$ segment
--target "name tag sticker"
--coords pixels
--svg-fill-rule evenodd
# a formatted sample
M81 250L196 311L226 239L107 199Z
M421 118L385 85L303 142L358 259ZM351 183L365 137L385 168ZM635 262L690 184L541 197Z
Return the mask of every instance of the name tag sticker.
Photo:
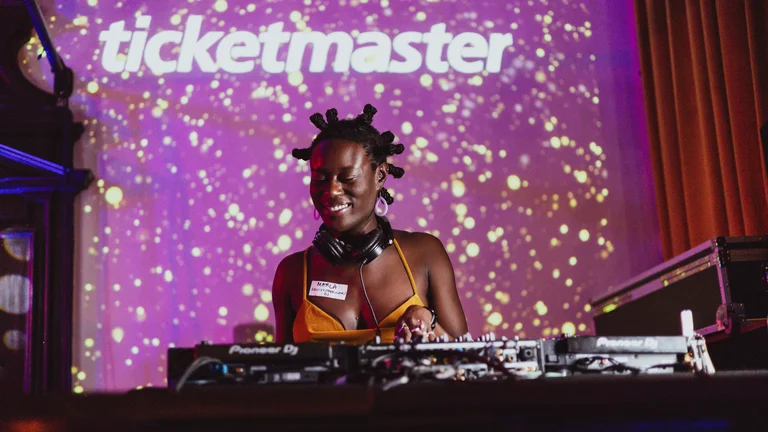
M313 296L330 298L340 300L345 300L347 293L348 285L322 281L317 281L313 280L310 286L309 295Z

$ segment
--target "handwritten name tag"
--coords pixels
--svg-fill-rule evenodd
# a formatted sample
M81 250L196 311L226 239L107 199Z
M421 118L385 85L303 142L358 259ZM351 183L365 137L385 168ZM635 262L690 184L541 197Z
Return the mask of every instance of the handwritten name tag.
M347 293L348 285L322 281L315 281L313 280L310 286L309 295L313 296L330 298L340 300L345 300Z

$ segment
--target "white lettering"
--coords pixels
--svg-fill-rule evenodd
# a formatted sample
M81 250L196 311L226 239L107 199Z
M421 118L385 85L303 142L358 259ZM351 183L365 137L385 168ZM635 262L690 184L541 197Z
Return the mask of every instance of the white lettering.
M177 60L163 60L160 56L161 47L167 43L181 43L183 34L178 31L163 31L153 36L147 43L145 53L145 61L147 65L155 74L160 75L166 73L172 72L176 70Z
M422 33L410 31L398 34L394 39L392 44L395 52L403 57L405 61L391 60L389 71L395 73L410 73L416 71L422 64L423 58L421 54L417 49L410 45L412 43L422 43Z
M427 43L426 64L428 69L436 73L446 73L449 69L449 62L442 60L442 54L443 46L451 41L452 37L452 33L445 33L446 27L444 23L432 25L430 32L424 35L423 38L424 43Z
M223 38L216 51L216 59L217 63L224 71L232 73L245 73L250 72L254 69L255 61L253 60L237 61L241 58L256 58L259 54L260 48L259 41L256 35L246 31L238 31L229 34Z
M148 33L145 31L134 31L129 48L129 53L126 65L125 70L129 72L137 72L141 64L142 56L147 40ZM141 29L148 29L151 22L151 16L141 15L136 19L136 28Z
M658 347L658 340L653 338L646 338L644 342L644 346L648 348L655 349Z
M392 47L391 48L392 41L386 34L379 32L365 32L358 35L357 42L360 44L366 44L373 43L373 46L364 46L359 48L353 52L351 60L352 69L360 73L381 72L387 72L390 60Z
M466 32L458 35L450 42L447 51L447 58L451 67L460 72L468 74L482 72L484 65L482 60L478 60L470 62L465 61L465 58L488 58L488 43L482 35L475 33L470 33Z
M264 45L262 64L264 70L269 73L282 73L285 67L285 62L276 60L280 44L290 41L291 34L287 32L283 32L283 22L270 24L267 28L267 32L260 35L259 38Z
M335 60L333 63L333 71L341 73L349 71L354 43L353 39L349 34L342 32L334 32L326 36L322 33L318 32L305 33L301 32L293 34L290 42L285 69L286 73L294 72L300 70L302 64L304 52L307 45L312 44L312 52L309 71L314 73L323 72L326 67L328 55L331 44L336 44L337 50Z
M490 36L489 52L486 64L486 70L490 73L499 73L501 69L502 56L505 49L513 44L513 39L511 34L492 33Z
M234 31L226 35L221 30L202 32L204 16L190 14L182 31L160 31L153 35L148 31L153 17L140 14L136 19L134 31L125 30L125 21L116 21L99 34L99 40L104 43L101 62L105 71L114 73L139 71L143 62L153 73L164 74L172 72L189 73L195 64L202 73L213 73L222 70L236 75L254 71L259 55L261 68L268 73L288 73L302 70L305 57L309 57L308 71L312 73L326 72L332 45L336 52L331 66L334 72L345 73L351 69L358 73L412 73L423 67L430 72L441 74L453 70L459 73L472 74L485 70L489 73L500 73L504 54L513 43L512 34L492 33L487 38L479 33L465 32L455 36L448 31L445 23L433 24L428 33L409 31L400 32L393 39L387 34L379 31L363 32L355 39L348 33L341 31L326 34L316 31L291 33L284 30L284 22L271 23L258 36L248 31ZM284 44L288 45L285 61L278 60ZM120 55L123 42L129 42L127 56ZM173 50L164 48L166 44L180 45ZM310 54L305 56L306 47L310 47ZM177 58L168 58L174 53L179 53Z
M619 348L636 348L641 347L645 344L644 340L637 340L617 339L613 340L605 337L599 337L596 344L596 347Z
M119 73L123 71L125 67L125 60L118 59L118 55L121 43L130 41L132 32L124 30L125 21L120 21L112 23L109 27L109 30L102 31L99 35L99 41L105 42L102 59L102 65L106 71L113 73Z
M192 61L195 60L201 71L206 72L216 72L218 67L212 58L208 50L225 34L220 31L214 31L206 33L201 39L200 34L203 17L199 15L191 15L187 21L178 62L177 72L181 72L186 73L192 71Z
M235 354L244 355L277 354L286 354L294 356L298 353L298 347L292 344L288 344L281 346L260 346L244 347L236 344L229 347L228 354L232 355Z

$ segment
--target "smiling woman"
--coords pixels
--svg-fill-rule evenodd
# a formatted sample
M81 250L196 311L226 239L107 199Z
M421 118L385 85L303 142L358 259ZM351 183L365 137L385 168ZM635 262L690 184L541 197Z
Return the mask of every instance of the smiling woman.
M454 337L467 332L466 321L456 288L452 265L440 240L429 234L393 230L384 216L393 199L383 186L389 173L398 178L404 174L404 170L387 162L387 157L404 152L403 144L393 144L394 136L391 132L380 133L371 125L376 109L366 104L363 114L352 120L339 120L336 109L328 110L325 120L319 112L310 118L321 131L308 149L294 149L293 156L309 161L312 175L310 192L317 216L324 220L310 248L283 258L277 269L273 286L273 298L277 328L277 337L279 342L338 341L361 344L378 336L389 343L399 336L407 341L414 337L435 338L445 334Z

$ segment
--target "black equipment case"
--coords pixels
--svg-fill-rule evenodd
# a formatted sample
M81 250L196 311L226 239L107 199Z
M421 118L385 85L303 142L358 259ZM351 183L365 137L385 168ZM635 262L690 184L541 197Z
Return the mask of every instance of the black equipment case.
M765 320L768 316L768 237L764 236L747 237L717 237L651 269L619 286L591 299L596 335L605 336L681 335L680 312L688 308L693 313L694 329L702 335L718 332L727 334L740 333L743 326L754 320Z

